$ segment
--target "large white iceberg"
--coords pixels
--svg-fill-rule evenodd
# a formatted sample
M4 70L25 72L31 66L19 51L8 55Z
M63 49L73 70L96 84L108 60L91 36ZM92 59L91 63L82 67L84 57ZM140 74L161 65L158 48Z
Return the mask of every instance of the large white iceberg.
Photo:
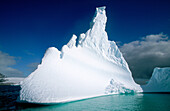
M75 34L68 43L68 44L63 46L61 51L54 47L49 48L46 52L42 60L42 62L35 71L28 76L22 83L21 86L20 96L19 100L25 102L40 103L58 103L71 101L83 99L93 97L111 94L125 93L138 92L142 91L141 87L135 83L132 77L131 71L130 71L127 63L116 45L115 41L109 41L108 36L105 30L106 23L107 19L105 9L105 7L100 7L96 9L95 15L91 23L90 29L86 33L81 34L76 44L76 40L77 38Z
M142 87L144 92L170 92L170 68L155 68L153 72L152 76L147 85L143 85Z

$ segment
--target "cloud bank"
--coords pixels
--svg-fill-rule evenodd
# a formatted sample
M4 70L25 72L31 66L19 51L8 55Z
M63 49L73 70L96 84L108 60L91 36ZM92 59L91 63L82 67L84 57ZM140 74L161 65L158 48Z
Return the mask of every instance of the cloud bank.
M26 66L28 67L30 72L32 72L37 69L37 68L40 63L36 62L32 63L31 63Z
M14 59L17 59L13 56L11 56L7 53L3 53L5 52L0 51L0 73L1 73L7 76L14 76L12 77L19 76L23 76L23 73L20 71L9 66L15 65L16 64L16 60Z
M170 41L167 35L165 35L162 33L153 35L148 35L145 37L141 38L141 40L134 41L123 45L123 46L120 47L120 49L128 63L131 70L134 78L145 78L147 79L151 77L153 70L156 67L170 67Z

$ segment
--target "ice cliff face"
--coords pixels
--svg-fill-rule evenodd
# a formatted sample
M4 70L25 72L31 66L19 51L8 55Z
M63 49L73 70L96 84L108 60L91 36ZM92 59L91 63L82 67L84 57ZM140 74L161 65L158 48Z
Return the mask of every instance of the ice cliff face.
M56 48L52 47L47 50L42 60L42 62L35 71L28 76L22 83L21 86L20 97L20 101L23 101L37 103L58 103L72 101L87 98L110 94L126 93L138 91L141 92L142 90L140 86L135 83L132 77L128 66L121 53L116 45L114 41L109 41L105 28L107 19L105 9L105 7L96 8L96 12L94 17L91 23L91 27L87 32L80 35L78 42L76 47L76 40L77 38L75 34L68 43L68 44L63 46L62 50L60 51Z
M170 68L155 68L153 72L152 76L147 85L143 85L142 87L144 92L170 92Z

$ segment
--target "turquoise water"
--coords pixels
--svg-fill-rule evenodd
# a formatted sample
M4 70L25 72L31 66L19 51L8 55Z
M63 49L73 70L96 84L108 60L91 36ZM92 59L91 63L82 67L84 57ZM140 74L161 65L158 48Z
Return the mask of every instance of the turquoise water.
M100 97L90 99L74 102L69 103L61 104L50 106L42 106L30 108L23 109L21 110L28 111L26 110L37 111L41 111L39 110L48 111L170 111L170 95L168 94L137 94L135 95L116 95Z
M31 111L170 111L170 94L136 94L118 95L114 95L99 97L89 99L78 101L63 104L59 104L48 106L41 106L30 104L17 104L16 101L18 95L19 97L19 93L20 87L18 86L0 86L0 110L12 110Z

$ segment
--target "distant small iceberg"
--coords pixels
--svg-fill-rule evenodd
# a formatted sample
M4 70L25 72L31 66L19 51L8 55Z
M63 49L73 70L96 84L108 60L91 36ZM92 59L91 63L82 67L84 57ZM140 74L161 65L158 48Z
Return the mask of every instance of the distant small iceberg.
M141 86L143 90L143 92L170 92L170 68L166 67L168 68L158 68L158 67L154 69L152 76L148 83L149 84L143 85Z
M5 81L1 83L4 83L2 84L15 85L20 85L20 81L21 82L25 79L22 77L9 77L5 78Z

